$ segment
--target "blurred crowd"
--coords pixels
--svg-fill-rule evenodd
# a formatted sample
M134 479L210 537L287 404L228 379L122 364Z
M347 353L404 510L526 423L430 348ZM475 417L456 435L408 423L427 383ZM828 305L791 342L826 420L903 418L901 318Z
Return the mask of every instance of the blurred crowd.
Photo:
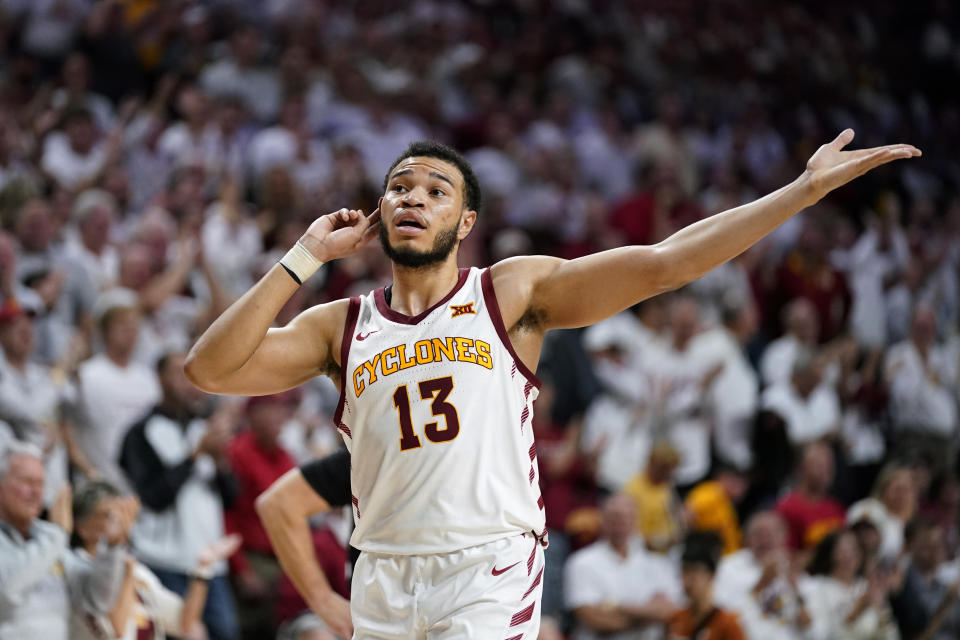
M960 416L960 170L953 144L960 139L960 8L947 0L849 2L505 0L387 2L383 0L0 0L0 450L0 639L44 637L331 638L283 575L254 508L254 499L285 471L342 446L330 420L338 392L323 378L281 395L252 399L212 397L195 390L183 376L184 354L199 333L280 258L317 216L345 207L372 210L392 159L412 140L434 138L455 146L473 163L485 193L477 227L460 248L461 266L483 266L516 254L545 253L571 258L630 243L653 244L687 224L773 191L798 176L811 152L849 125L857 131L854 147L909 141L925 151L921 161L880 169L793 218L754 248L678 292L660 296L588 329L552 333L545 346L535 424L549 533L541 638L694 638L709 626L713 638L955 638L960 636ZM324 267L282 310L279 325L315 303L366 292L389 281L390 265L377 245ZM318 556L333 587L348 596L350 511L325 514L312 522Z

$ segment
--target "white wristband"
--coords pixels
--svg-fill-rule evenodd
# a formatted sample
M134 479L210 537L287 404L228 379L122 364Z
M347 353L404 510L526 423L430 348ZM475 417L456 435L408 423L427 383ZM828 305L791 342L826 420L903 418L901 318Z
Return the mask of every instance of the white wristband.
M315 258L311 252L298 240L295 244L284 256L280 261L281 264L298 284L302 284L319 269L323 262Z
M192 574L192 578L206 581L210 581L214 576L214 568L212 564L208 565L200 565L196 566Z

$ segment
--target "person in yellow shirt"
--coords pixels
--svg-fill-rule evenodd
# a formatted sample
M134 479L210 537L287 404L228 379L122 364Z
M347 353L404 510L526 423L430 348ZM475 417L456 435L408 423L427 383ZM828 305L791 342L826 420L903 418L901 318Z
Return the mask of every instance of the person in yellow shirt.
M688 494L685 503L687 525L692 529L715 531L723 541L723 553L727 554L739 550L742 545L742 534L735 505L743 496L747 488L747 481L738 470L721 466L714 474L712 479L699 484Z
M623 492L632 498L637 505L636 531L642 535L651 550L664 552L681 540L684 532L683 511L673 483L673 474L679 462L679 455L671 444L664 442L652 446L646 468L629 481L623 488Z

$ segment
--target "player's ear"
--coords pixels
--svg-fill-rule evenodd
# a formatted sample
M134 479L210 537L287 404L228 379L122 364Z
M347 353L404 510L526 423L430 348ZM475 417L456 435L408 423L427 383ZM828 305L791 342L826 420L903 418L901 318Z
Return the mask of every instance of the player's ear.
M380 196L378 199L378 203L377 207L379 210L382 206L383 198L383 196Z
M460 218L460 222L457 235L458 239L461 241L467 237L474 226L477 218L477 212L472 210L464 210Z

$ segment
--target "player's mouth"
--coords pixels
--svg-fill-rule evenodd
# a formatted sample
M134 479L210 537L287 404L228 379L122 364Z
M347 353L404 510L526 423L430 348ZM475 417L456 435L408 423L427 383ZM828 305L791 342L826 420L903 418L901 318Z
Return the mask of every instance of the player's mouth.
M402 235L418 235L424 232L426 228L426 224L420 217L413 213L409 212L405 212L400 214L395 218L394 225Z

